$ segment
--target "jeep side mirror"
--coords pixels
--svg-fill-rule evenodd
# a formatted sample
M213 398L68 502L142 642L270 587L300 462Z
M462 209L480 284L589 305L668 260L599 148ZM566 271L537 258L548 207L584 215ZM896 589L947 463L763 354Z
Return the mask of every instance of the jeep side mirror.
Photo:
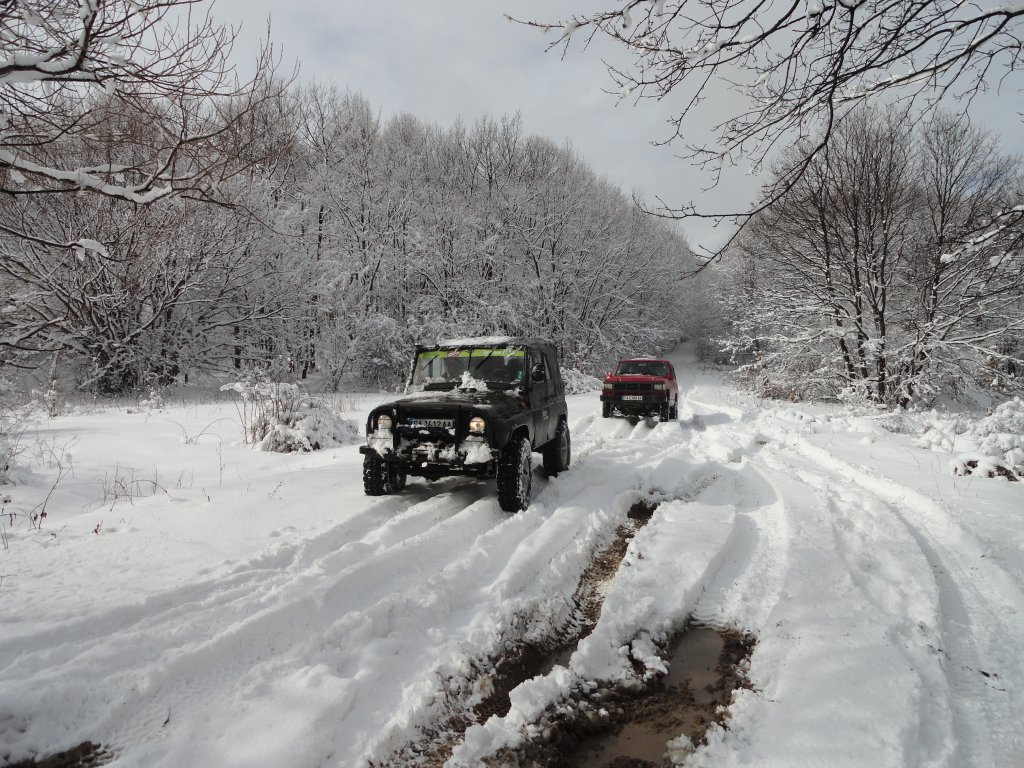
M532 368L531 373L531 377L532 381L537 382L542 382L546 380L546 373L544 368L542 364L537 364Z

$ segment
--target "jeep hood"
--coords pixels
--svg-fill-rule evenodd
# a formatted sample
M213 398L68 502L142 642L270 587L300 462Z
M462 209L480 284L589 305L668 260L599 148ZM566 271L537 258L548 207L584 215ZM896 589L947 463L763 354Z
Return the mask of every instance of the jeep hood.
M454 390L450 391L428 391L411 394L378 406L375 411L397 408L403 412L414 412L418 414L435 413L450 413L458 409L469 409L499 415L523 410L525 406L525 397L517 390L505 390L467 391Z
M662 383L668 380L668 376L657 376L645 374L613 374L605 376L604 381L613 383L624 382L649 383Z

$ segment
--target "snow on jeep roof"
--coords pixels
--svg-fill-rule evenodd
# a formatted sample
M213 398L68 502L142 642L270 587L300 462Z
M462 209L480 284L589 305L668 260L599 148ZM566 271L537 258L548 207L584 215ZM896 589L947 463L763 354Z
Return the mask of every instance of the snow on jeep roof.
M449 339L441 340L436 343L436 347L454 347L477 346L499 346L520 341L512 337L504 336L490 336L488 337L473 337L458 339Z

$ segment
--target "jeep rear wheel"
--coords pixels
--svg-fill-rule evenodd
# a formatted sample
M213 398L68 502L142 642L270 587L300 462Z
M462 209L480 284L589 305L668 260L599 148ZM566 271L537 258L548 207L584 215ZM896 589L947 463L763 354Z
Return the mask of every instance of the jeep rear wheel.
M559 420L554 438L544 445L542 450L543 464L546 473L550 478L569 468L571 456L571 445L569 429L565 420Z
M528 507L531 492L532 470L532 450L528 440L520 435L512 438L502 452L499 460L496 479L498 499L501 509L510 513L515 513Z
M391 465L374 452L369 452L364 455L363 474L364 494L372 496L388 495L402 490L406 483L406 473L399 465Z
M661 405L659 413L660 421L664 422L670 420L670 405L668 401L667 401Z

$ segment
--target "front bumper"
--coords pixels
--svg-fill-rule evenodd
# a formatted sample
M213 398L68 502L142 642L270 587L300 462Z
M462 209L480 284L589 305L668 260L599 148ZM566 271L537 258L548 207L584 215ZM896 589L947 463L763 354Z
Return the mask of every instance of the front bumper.
M610 394L601 394L600 399L602 403L610 403L612 407L625 414L638 415L657 414L665 403L669 401L671 393L667 391L649 391L647 392L614 392Z
M375 454L388 463L401 465L408 474L432 477L454 474L493 475L496 456L483 436L471 435L459 442L439 436L435 439L415 439L401 434L380 436L374 433L368 436L367 443L358 447L361 454Z

